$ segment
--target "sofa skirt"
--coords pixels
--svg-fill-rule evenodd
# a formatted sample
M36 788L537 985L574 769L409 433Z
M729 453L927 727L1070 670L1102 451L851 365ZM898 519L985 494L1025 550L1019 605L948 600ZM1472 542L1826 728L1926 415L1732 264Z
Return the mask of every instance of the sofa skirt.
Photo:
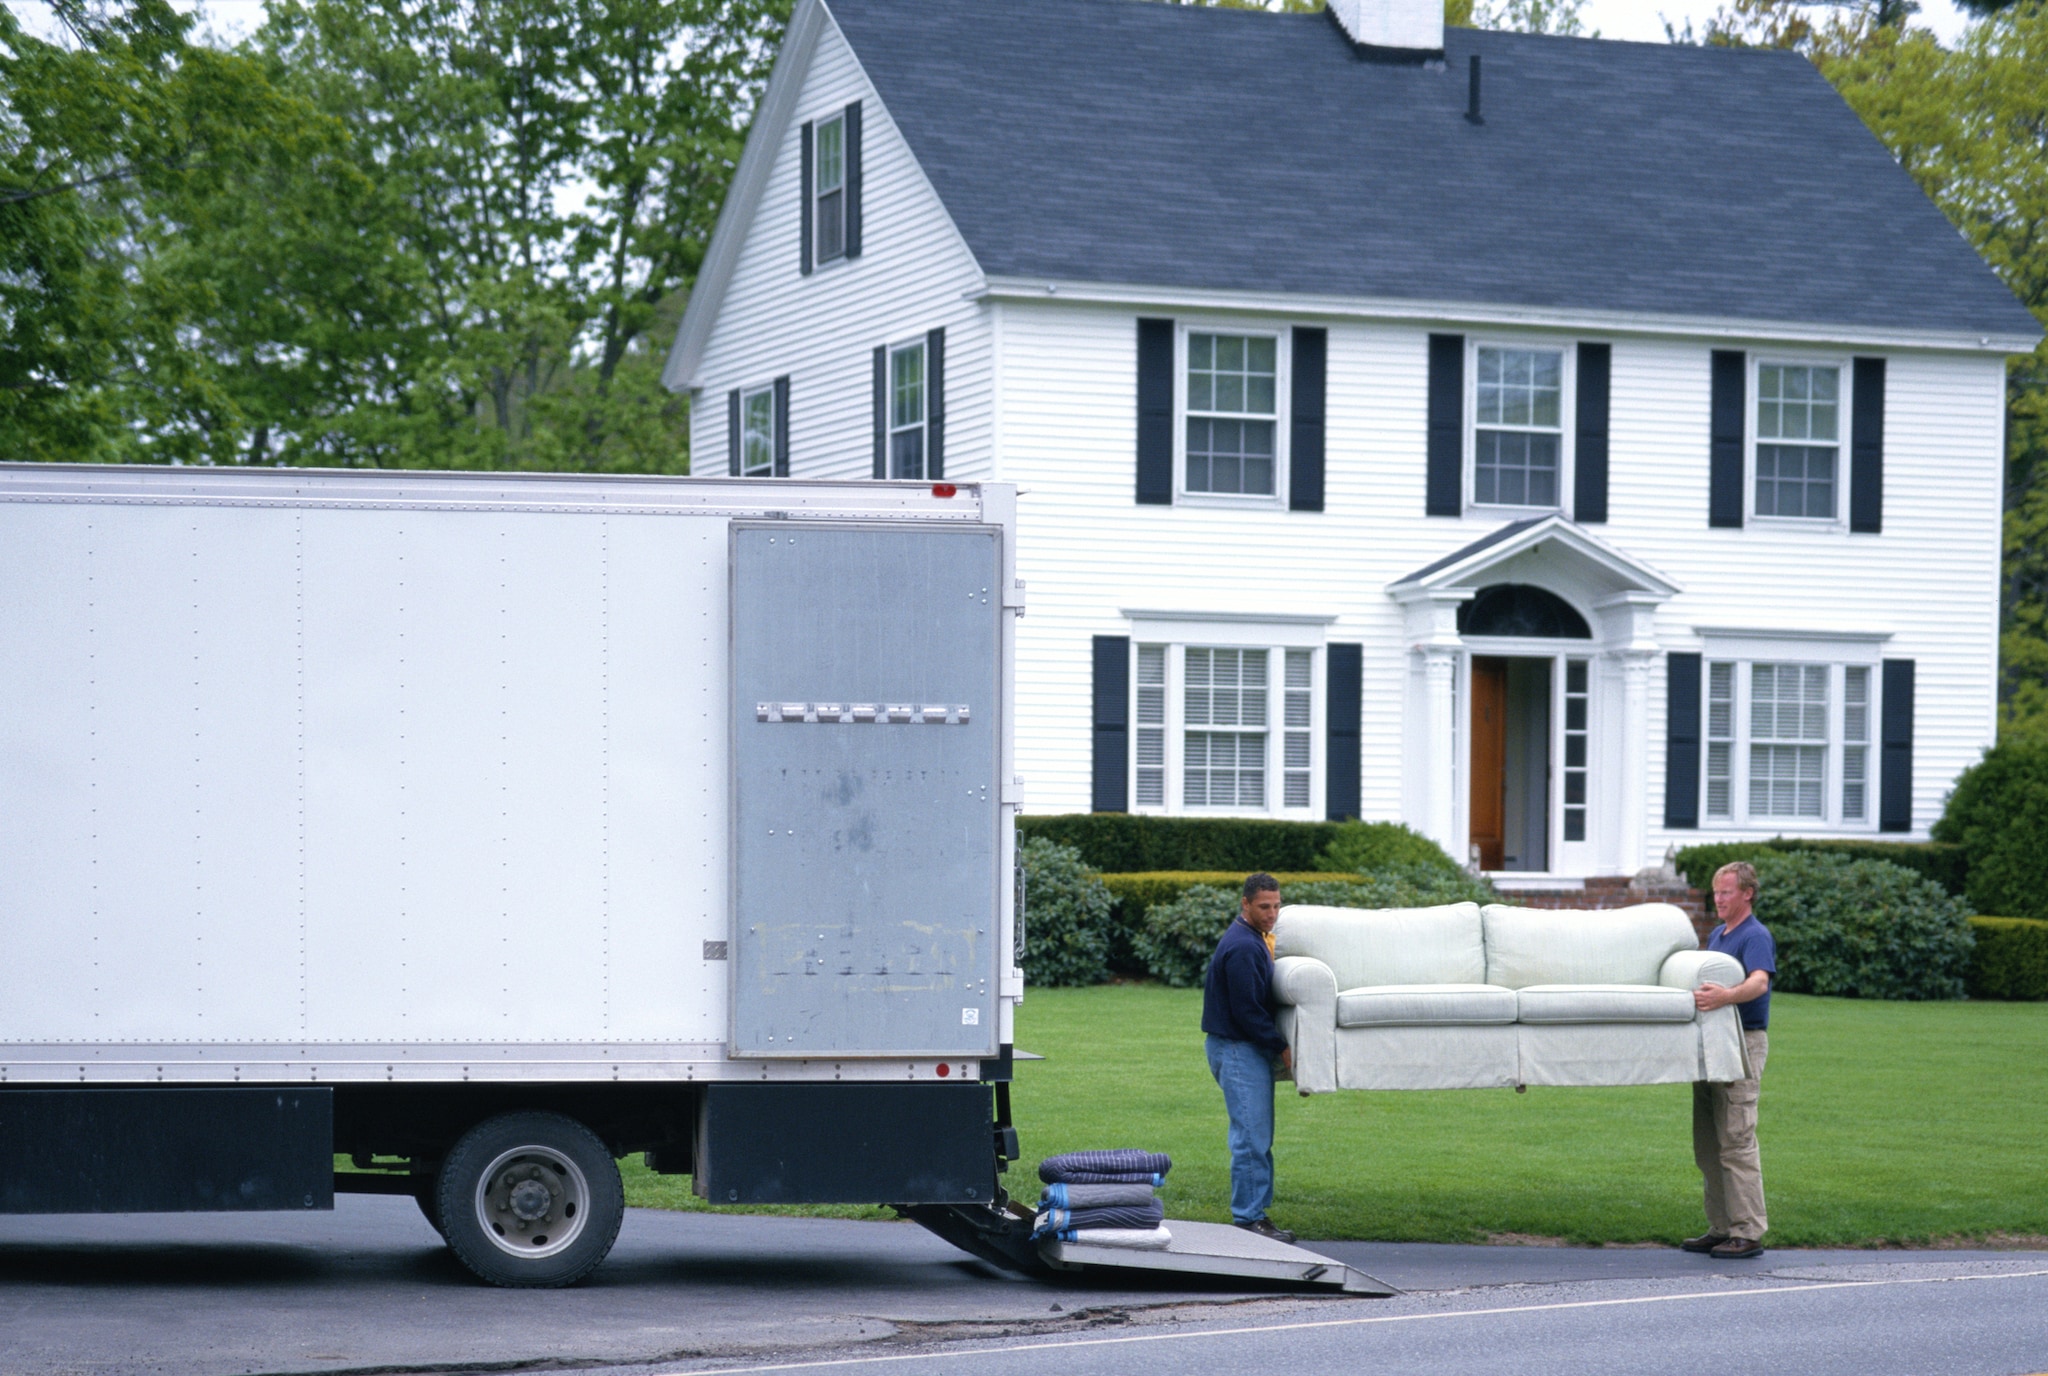
M1335 1089L1444 1089L1508 1087L1518 1084L1552 1086L1613 1086L1738 1080L1746 1074L1746 1055L1736 1010L1726 1007L1684 1023L1408 1026L1335 1029ZM1311 1093L1327 1084L1322 1076L1303 1075L1302 1090Z

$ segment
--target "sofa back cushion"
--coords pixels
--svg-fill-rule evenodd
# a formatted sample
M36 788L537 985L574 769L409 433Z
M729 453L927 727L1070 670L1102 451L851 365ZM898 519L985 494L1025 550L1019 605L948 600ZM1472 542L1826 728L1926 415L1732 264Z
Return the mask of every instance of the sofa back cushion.
M1275 932L1277 956L1310 956L1331 966L1339 991L1368 986L1432 984L1479 984L1487 982L1482 921L1478 905L1469 902L1429 908L1372 910L1296 905L1283 907Z
M1487 983L1517 989L1533 985L1570 984L1657 984L1663 961L1676 951L1697 949L1699 942L1690 920L1680 909L1668 904L1646 904L1620 909L1599 911L1531 909L1487 904L1483 916Z

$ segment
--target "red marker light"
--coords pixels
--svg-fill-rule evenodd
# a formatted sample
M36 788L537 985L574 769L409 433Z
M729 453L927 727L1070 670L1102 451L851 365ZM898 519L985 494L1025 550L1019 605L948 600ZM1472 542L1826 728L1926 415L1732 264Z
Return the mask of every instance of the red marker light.
M932 487L932 495L939 498L951 498L957 495L957 486L950 483L935 483Z
M947 1077L950 1073L950 1067L947 1063L942 1063L937 1066L937 1075L942 1078Z

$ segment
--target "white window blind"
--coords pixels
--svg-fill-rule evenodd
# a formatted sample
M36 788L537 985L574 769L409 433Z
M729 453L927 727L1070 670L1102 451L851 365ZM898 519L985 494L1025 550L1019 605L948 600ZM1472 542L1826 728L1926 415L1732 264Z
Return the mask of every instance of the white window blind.
M1167 647L1163 645L1140 645L1137 650L1137 680L1136 803L1142 807L1163 807L1166 797L1165 773L1166 757L1166 675Z
M1708 710L1706 786L1706 812L1709 817L1726 818L1733 816L1733 766L1735 706L1735 663L1723 661L1710 664L1708 676Z
M1791 817L1822 817L1828 733L1828 666L1760 663L1751 666L1749 811L1752 816Z
M1288 807L1306 807L1311 805L1313 652L1306 649L1289 649L1285 653L1284 750L1283 804Z
M1183 786L1184 803L1194 806L1266 807L1267 650L1191 647L1185 651Z
M1870 737L1870 667L1852 664L1844 669L1844 686L1841 812L1844 820L1865 821L1868 809L1868 749Z

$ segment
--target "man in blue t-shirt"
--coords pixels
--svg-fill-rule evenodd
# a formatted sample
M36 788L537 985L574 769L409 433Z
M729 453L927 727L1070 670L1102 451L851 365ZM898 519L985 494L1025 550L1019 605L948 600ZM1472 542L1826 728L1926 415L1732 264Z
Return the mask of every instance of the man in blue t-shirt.
M1273 932L1281 906L1278 882L1262 872L1244 880L1240 915L1225 929L1206 971L1202 1020L1208 1063L1223 1094L1229 1122L1228 1144L1231 1156L1231 1209L1235 1225L1274 1240L1291 1243L1295 1234L1277 1227L1266 1217L1273 1195L1274 1086L1276 1066L1291 1069L1290 1049L1273 1018Z
M1758 887L1755 869L1744 861L1721 866L1712 879L1712 895L1721 923L1709 937L1708 948L1732 956L1744 969L1746 978L1731 987L1707 981L1695 993L1696 1007L1703 1013L1731 1005L1738 1006L1749 1069L1748 1077L1729 1083L1695 1082L1693 1118L1695 1157L1702 1174L1709 1231L1682 1244L1685 1250L1727 1259L1760 1257L1767 1222L1755 1128L1761 1076L1765 1065L1771 980L1775 973L1775 946L1771 934L1751 912Z

